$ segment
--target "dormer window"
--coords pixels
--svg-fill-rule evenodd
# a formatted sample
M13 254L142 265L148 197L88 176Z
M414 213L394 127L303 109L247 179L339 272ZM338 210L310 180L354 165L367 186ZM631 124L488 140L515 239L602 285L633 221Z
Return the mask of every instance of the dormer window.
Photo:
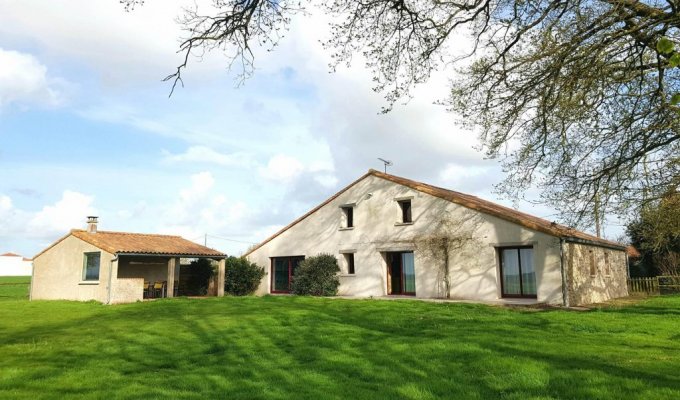
M406 199L404 200L399 200L398 203L400 208L401 214L401 223L412 223L411 199Z
M342 228L354 228L353 213L354 205L344 205L340 207L342 212Z

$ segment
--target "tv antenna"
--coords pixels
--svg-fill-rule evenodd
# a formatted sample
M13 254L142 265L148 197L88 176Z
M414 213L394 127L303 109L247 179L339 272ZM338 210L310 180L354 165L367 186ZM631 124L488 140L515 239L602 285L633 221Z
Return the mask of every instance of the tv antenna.
M387 167L393 165L393 162L389 160L386 160L382 158L378 158L378 160L382 161L384 164L384 172L387 173Z

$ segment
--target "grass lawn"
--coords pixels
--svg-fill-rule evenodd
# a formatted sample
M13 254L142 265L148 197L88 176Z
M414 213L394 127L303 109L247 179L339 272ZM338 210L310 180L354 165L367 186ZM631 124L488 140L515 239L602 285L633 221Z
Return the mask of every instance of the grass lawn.
M70 302L30 302L20 299L0 301L0 399L73 398L173 398L378 399L420 399L443 398L487 399L609 398L680 399L680 296L648 299L636 305L583 312L555 310L533 311L464 304L441 304L413 301L344 300L291 297L175 299L116 306ZM7 286L0 284L0 296L5 296Z
M0 277L0 301L7 300L13 300L22 299L27 300L29 295L30 276L12 276L10 277Z

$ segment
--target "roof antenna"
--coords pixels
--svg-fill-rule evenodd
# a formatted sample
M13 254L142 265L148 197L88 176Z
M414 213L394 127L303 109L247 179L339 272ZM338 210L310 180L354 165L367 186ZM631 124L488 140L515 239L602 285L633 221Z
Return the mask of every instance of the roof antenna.
M382 161L384 164L384 172L387 173L387 167L393 165L393 162L389 160L386 160L382 158L378 158L378 160Z

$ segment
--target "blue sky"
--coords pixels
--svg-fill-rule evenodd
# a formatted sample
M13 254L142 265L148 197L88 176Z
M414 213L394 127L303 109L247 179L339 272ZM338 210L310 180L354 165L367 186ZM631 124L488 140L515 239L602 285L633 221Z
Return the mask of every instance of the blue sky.
M321 17L297 21L276 52L256 54L256 75L237 88L221 54L212 54L192 62L185 75L185 86L168 99L169 85L160 81L181 59L175 52L180 32L174 20L181 7L194 2L150 0L132 13L125 13L117 0L87 1L7 1L0 5L0 252L13 251L30 257L72 228L83 228L86 214L100 216L100 229L178 234L200 241L205 233L212 235L207 245L236 255L280 228L371 168L382 168L377 156L393 160L392 173L496 200L491 186L503 178L496 162L487 160L474 150L475 135L459 128L444 107L432 103L447 96L447 70L416 90L414 99L386 115L379 114L383 99L371 90L371 77L360 62L330 75L329 56L317 42L327 34ZM554 211L522 203L521 209L552 220Z

